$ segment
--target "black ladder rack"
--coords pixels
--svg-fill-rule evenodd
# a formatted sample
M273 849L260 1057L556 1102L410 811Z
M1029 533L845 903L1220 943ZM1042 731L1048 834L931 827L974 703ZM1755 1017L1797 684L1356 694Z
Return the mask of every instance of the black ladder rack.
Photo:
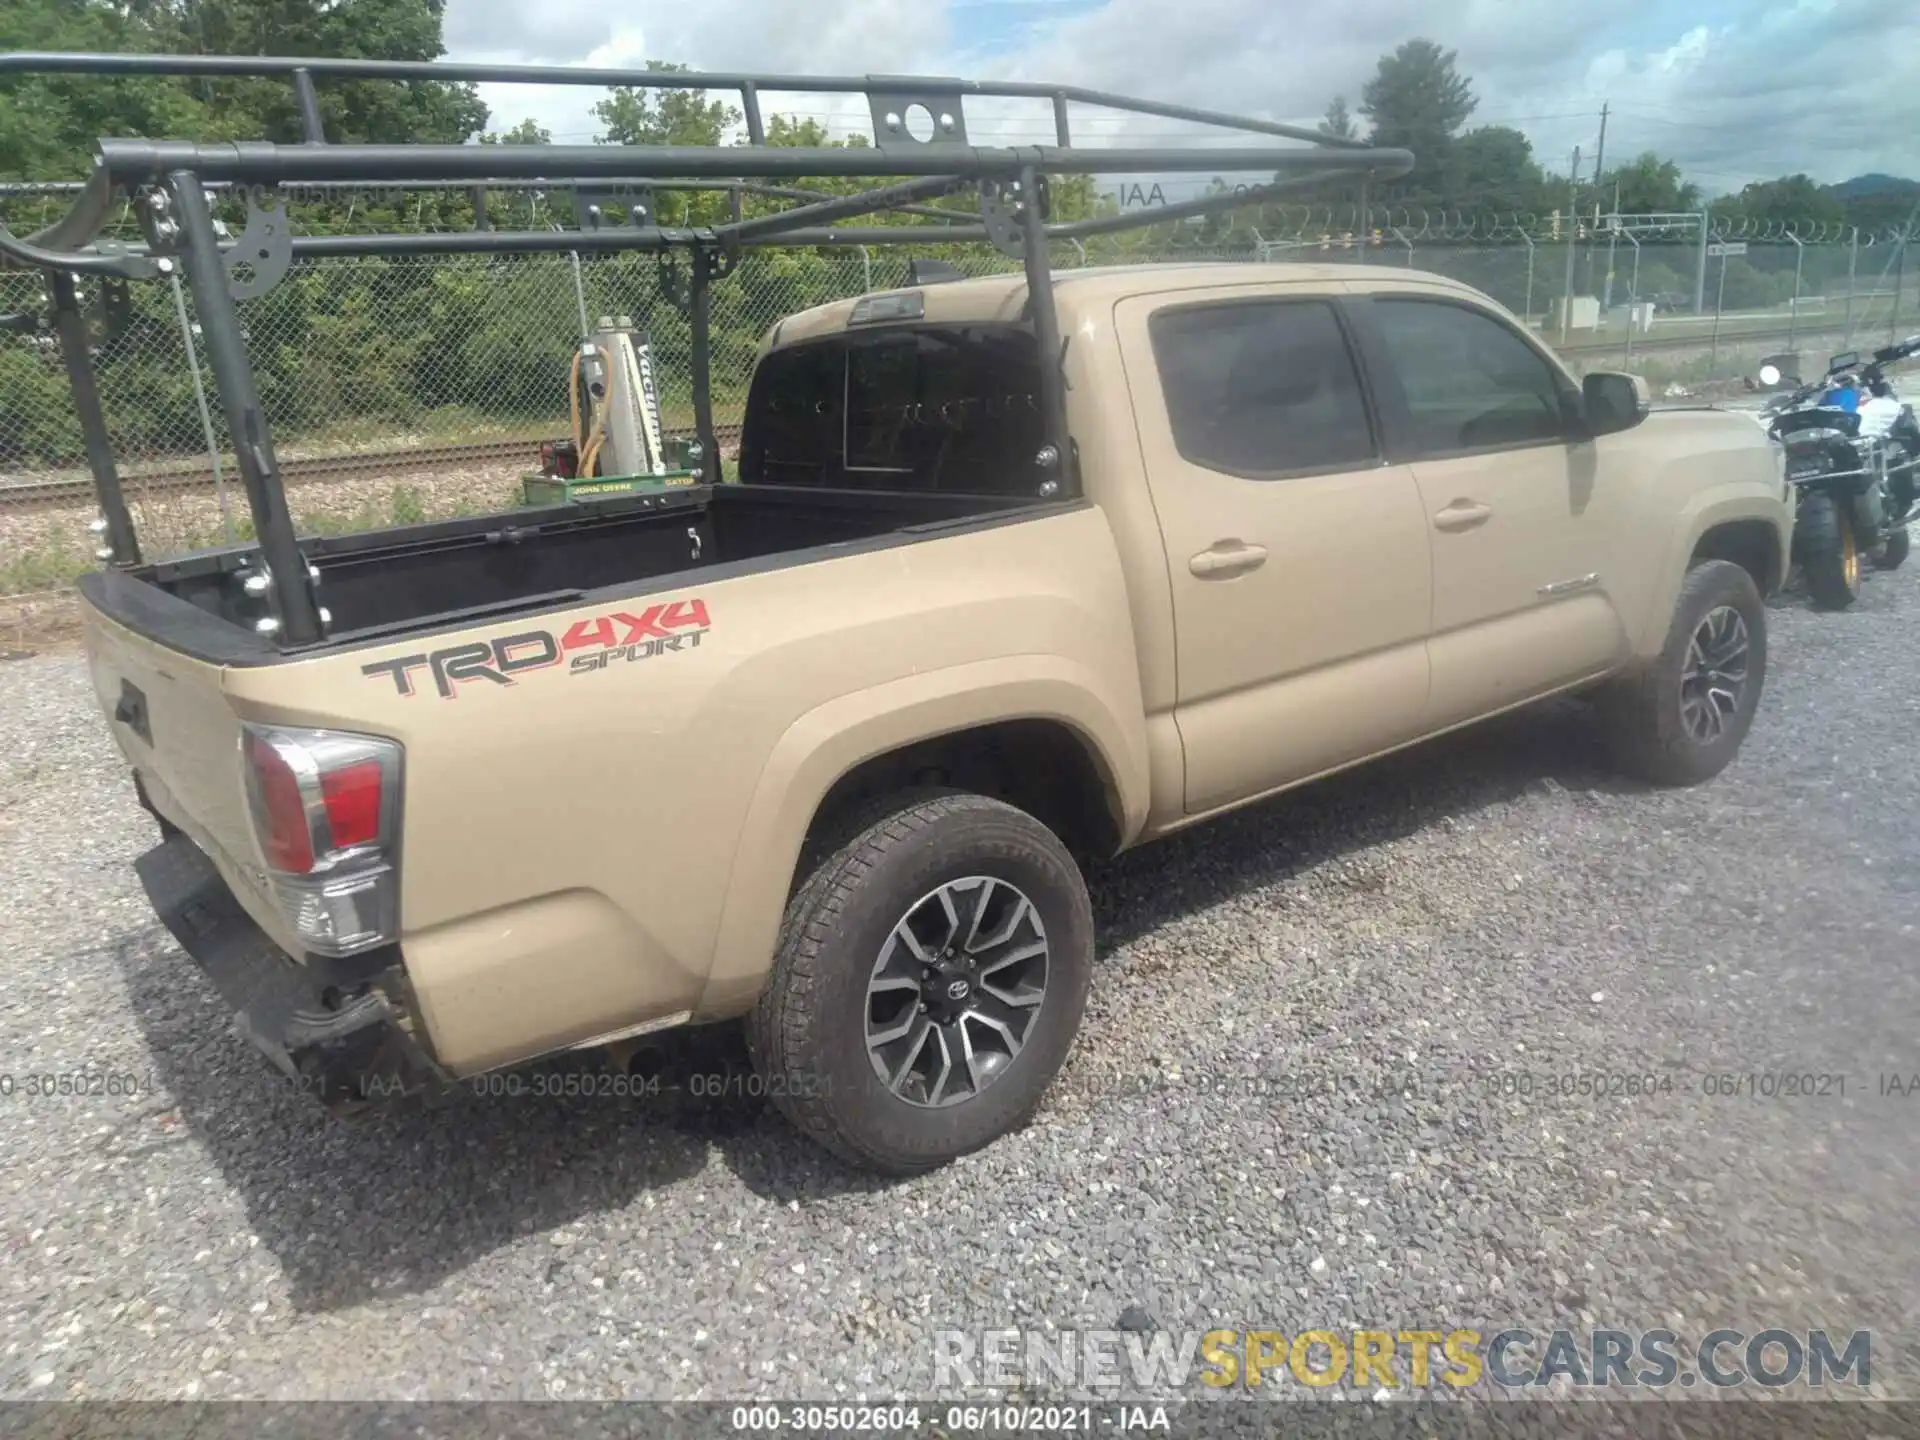
M325 627L290 520L273 445L252 373L234 301L271 290L297 256L688 250L695 418L710 481L719 477L709 386L711 285L752 248L987 242L1024 263L1029 319L1042 356L1061 356L1048 245L1257 204L1292 189L1336 179L1367 182L1406 174L1413 155L1282 123L1069 86L911 76L835 77L284 57L17 52L0 55L0 77L43 74L283 77L293 87L303 140L295 144L106 138L97 143L92 172L59 220L24 238L0 227L0 260L48 271L54 314L103 518L105 550L116 566L138 565L139 554L91 371L72 279L87 273L136 278L182 273L192 288L270 586L276 642L299 647L324 638ZM748 143L705 147L334 144L326 139L317 85L338 80L522 83L732 92L739 97ZM707 227L590 224L568 229L504 231L486 227L484 191L487 182L541 182L585 195L595 186L728 190L795 199L787 210ZM476 229L418 234L292 236L278 188L414 185L474 190ZM1066 224L1047 220L1047 176L1272 171L1273 183ZM864 98L873 123L871 147L767 146L762 100L769 91ZM1083 148L1071 144L1070 105L1217 128L1233 143L1141 148ZM1056 144L997 148L969 143L967 100L1049 101ZM1053 494L1071 495L1077 485L1058 358L1042 366L1040 396L1054 469ZM248 218L240 235L223 242L209 210L209 188L241 190ZM875 187L850 196L820 196L775 183L816 177L874 179ZM104 236L121 195L134 199L145 241L125 244ZM838 223L884 212L913 214L928 224L850 227ZM978 194L978 212L933 210L925 203L967 189Z

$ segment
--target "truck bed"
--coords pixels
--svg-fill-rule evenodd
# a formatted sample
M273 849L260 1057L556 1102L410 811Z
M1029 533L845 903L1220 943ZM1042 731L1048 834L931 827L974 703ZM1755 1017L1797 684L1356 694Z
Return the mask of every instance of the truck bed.
M261 608L241 587L258 554L251 546L228 547L119 572L91 573L80 582L89 603L135 630L199 657L242 664L467 622L482 617L568 603L599 589L693 572L722 576L906 541L1053 506L1047 502L1003 495L727 484L696 486L580 504L529 509L338 537L305 537L300 547L320 576L319 601L331 614L329 639L302 652L275 645L251 628Z

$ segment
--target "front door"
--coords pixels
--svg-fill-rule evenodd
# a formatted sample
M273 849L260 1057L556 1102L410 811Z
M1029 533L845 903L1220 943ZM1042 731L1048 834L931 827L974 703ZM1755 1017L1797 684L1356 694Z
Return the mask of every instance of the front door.
M1431 729L1469 719L1606 670L1623 658L1630 642L1614 594L1635 568L1620 547L1627 541L1631 488L1599 473L1599 447L1579 435L1577 390L1568 376L1508 322L1489 310L1447 296L1377 293L1356 304L1371 316L1370 358L1380 381L1394 455L1410 462L1431 539L1433 576Z
M1195 814L1297 781L1414 737L1422 721L1427 692L1430 553L1418 487L1409 468L1386 464L1338 303L1326 297L1290 299L1285 286L1139 297L1122 302L1116 314L1149 485L1164 542L1173 595L1178 695L1176 717L1186 758L1186 810Z

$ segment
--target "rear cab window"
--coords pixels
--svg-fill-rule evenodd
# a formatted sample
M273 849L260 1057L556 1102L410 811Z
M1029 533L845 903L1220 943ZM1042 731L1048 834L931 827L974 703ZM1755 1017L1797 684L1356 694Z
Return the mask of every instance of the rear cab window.
M1333 304L1324 299L1261 298L1166 308L1153 315L1148 327L1176 447L1189 463L1248 478L1267 479L1361 468L1372 464L1380 453L1358 369Z
M1044 475L1035 458L1045 442L1037 351L1030 329L1010 324L913 325L832 335L772 351L763 358L751 382L741 441L740 480L752 484L1033 496Z

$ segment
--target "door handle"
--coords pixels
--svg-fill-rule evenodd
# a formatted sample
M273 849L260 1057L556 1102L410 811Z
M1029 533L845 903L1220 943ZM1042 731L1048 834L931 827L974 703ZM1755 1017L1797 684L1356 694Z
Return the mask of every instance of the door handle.
M1491 517L1493 512L1490 506L1466 498L1457 498L1434 515L1434 524L1437 529L1450 532L1460 532L1479 526Z
M1193 575L1203 578L1224 578L1250 571L1263 564L1268 554L1264 546L1233 541L1222 541L1190 558L1189 569Z

